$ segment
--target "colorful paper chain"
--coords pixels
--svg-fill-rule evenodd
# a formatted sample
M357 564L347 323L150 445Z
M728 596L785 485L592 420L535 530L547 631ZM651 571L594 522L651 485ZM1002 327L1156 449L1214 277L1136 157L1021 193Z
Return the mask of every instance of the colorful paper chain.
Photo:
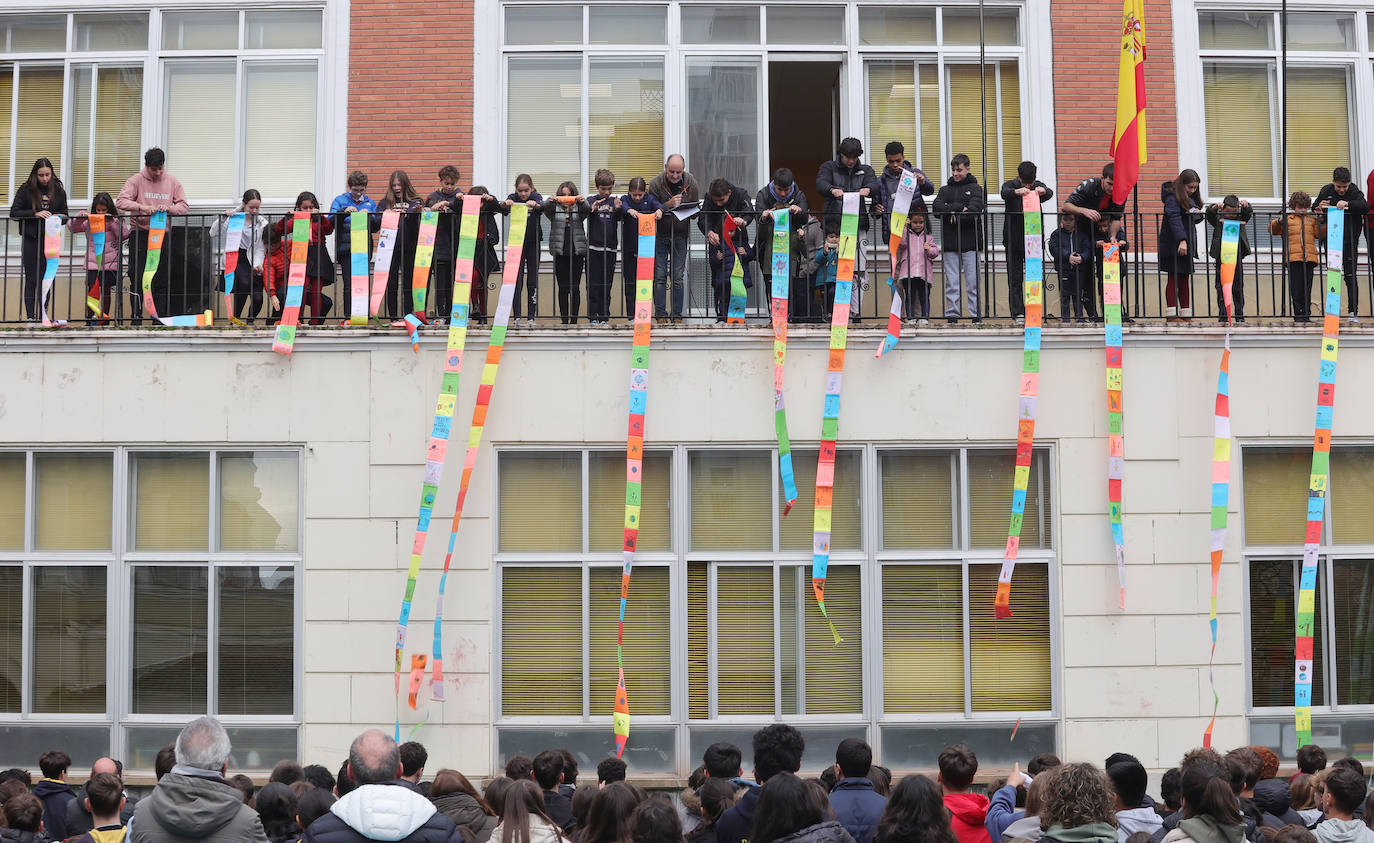
M352 326L365 326L368 321L368 258L369 216L367 212L361 211L350 214L350 241L351 303L349 323Z
M846 192L843 198L835 296L832 309L831 331L820 449L818 454L813 525L813 590L818 606L830 629L836 644L842 639L828 615L824 600L824 591L831 547L833 492L838 422L852 288L857 250L859 194Z
M1119 241L1109 240L1103 244L1103 293L1105 324L1106 383L1107 387L1109 452L1107 472L1108 482L1108 515L1114 545L1119 584L1119 607L1125 609L1125 550L1124 546L1122 490L1124 475L1122 344L1122 320L1120 275L1121 257Z
M57 272L61 247L61 239L62 219L60 215L54 214L44 219L44 246L45 264L42 282L40 308L42 324L46 327L57 327L67 325L66 321L50 319L48 311L48 301Z
M412 286L413 312L422 319L426 306L426 294L433 258L434 246L437 230L438 212L426 210L421 213L412 277Z
M293 215L286 297L280 322L277 327L273 350L279 353L289 355L293 352L302 303L311 225L311 213L298 211Z
M144 309L149 316L164 325L178 327L210 326L213 322L213 310L207 310L202 314L163 317L158 315L152 296L152 281L159 267L168 226L168 215L166 211L157 211L150 217L148 232L149 236L144 269L141 281Z
M92 248L98 266L103 271L105 265L104 258L106 239L106 216L102 214L90 214L87 219L88 225L88 234L92 242ZM87 288L86 303L87 309L98 319L108 319L101 306L101 284L98 278Z
M523 246L529 209L523 205L514 205L511 209L510 222L502 284L467 440L467 445L454 512L451 522L444 564L445 577L450 566L456 543L456 538L495 385L508 327ZM432 687L434 700L443 700L442 667L442 622L445 613L442 593L436 607L433 650L434 672ZM485 283L485 279L479 278L476 283Z
M1017 441L1012 500L1012 509L1006 546L994 603L995 616L1000 619L1013 616L1009 603L1011 582L1018 554L1033 447L1040 362L1041 336L1043 316L1043 224L1038 192L1032 191L1023 196L1025 267L1023 290L1025 317L1023 353L1023 371L1020 383Z
M369 312L370 316L375 317L379 315L388 284L392 259L396 245L398 227L401 213L395 209L382 212L379 236L374 257L374 271Z
M1330 447L1333 418L1343 266L1345 210L1329 208L1327 214L1327 251L1326 294L1324 300L1324 325L1320 359L1319 384L1315 424L1313 454L1308 496L1306 533L1295 624L1295 721L1298 747L1311 743L1311 713L1314 611L1318 556L1321 541L1330 468Z
M224 298L225 312L232 319L236 317L233 302L233 294L237 271L238 256L246 221L246 213L235 213L230 216L225 227L224 258Z
M401 673L409 620L419 571L439 485L441 481L456 402L467 330L467 299L466 288L463 297L454 298L440 393L438 397L427 452L418 517L413 540L405 590L399 616L395 646L395 675L396 695L399 703ZM465 288L470 281L472 249L471 240L476 228L477 202L470 206L464 198L462 230L468 234L467 265L463 265L463 241L460 239L458 272L463 275ZM442 602L446 572L441 580L439 598ZM399 715L396 724L396 734L399 740ZM379 257L377 266L383 266Z
M785 208L773 211L772 280L770 309L774 336L774 398L775 426L778 445L778 465L785 499L783 516L788 514L798 498L791 452L783 389L784 365L786 359L790 286L790 266L791 232L790 209Z
M895 269L898 251L907 222L910 205L916 190L916 180L914 172L902 168L902 175L894 198L890 221L889 254L890 265ZM902 297L895 278L890 276L887 282L892 291L892 301L888 321L888 334L874 354L876 359L897 346L900 336L902 312Z
M735 251L733 233L738 227L730 214L726 213L722 225L724 248L723 261L728 256L731 264L730 277L730 291L727 315L727 324L743 324L745 320L747 293L743 279L743 260Z
M618 680L613 713L613 728L618 758L623 754L630 730L630 716L623 658L624 628L629 589L641 520L644 439L652 320L653 255L656 224L653 214L641 214L638 218L639 239L636 267L636 289L632 354L629 387L623 562L617 641Z

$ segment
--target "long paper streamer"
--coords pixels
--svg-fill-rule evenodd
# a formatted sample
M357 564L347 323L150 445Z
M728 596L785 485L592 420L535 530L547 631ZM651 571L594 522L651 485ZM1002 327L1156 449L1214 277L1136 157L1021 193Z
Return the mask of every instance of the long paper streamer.
M412 659L412 665L409 680L408 705L414 711L417 707L418 694L422 684L427 658L424 654L413 654Z
M1125 569L1122 491L1124 473L1122 336L1120 267L1121 259L1119 242L1110 239L1103 245L1103 293L1105 324L1105 344L1108 411L1108 516L1114 544L1119 584L1119 605L1124 611L1125 587Z
M642 495L643 447L646 417L652 307L653 245L656 228L655 218L648 214L640 214L633 343L629 388L623 563L617 642L618 681L613 712L613 726L618 758L623 754L629 735L630 721L623 655L624 626L629 589L640 524Z
M898 250L906 227L910 204L915 194L916 180L914 172L903 168L897 192L894 197L890 221L889 254L890 266L896 268ZM902 311L902 298L895 278L889 276L888 283L892 291L892 300L888 322L888 333L875 353L875 358L880 357L898 344L900 335Z
M374 317L378 316L387 289L391 263L396 243L400 212L396 210L387 210L382 213L379 237L374 257L374 271L369 314Z
M147 314L164 325L178 327L209 326L213 321L213 310L207 310L202 314L162 317L157 313L152 294L152 281L159 267L168 226L168 215L166 211L158 211L151 216L149 222L149 236L142 281L144 309Z
M1298 747L1311 743L1311 708L1314 610L1318 555L1321 540L1329 473L1330 447L1333 417L1343 265L1345 210L1329 208L1327 215L1327 252L1326 293L1324 301L1324 328L1320 359L1319 382L1304 550L1296 615L1295 678L1295 721Z
M368 321L368 212L360 211L350 214L350 245L351 301L349 325L354 326L365 326Z
M105 264L104 259L104 254L106 239L106 214L91 214L87 216L88 230L88 235L91 239L93 251L99 271L103 272ZM108 319L101 306L101 283L98 278L94 283L88 286L86 301L87 309L98 319Z
M785 500L783 516L788 514L798 498L791 453L783 390L784 364L786 356L790 286L790 254L791 232L790 209L784 208L773 212L774 225L772 247L772 284L770 308L774 335L774 393L775 427L778 444L779 469Z
M722 226L724 246L731 260L730 285L727 319L728 324L744 324L747 294L743 279L743 260L735 251L733 233L738 227L730 214L726 212Z
M298 211L293 214L287 292L281 320L277 327L273 348L275 352L288 355L292 353L296 336L303 295L312 215L308 212Z
M451 522L444 565L445 577L450 565L456 542L456 537L483 433L506 336L520 264L529 210L525 205L512 205L502 284L474 409L453 517ZM444 700L442 664L442 626L444 614L443 587L435 610L432 693L435 700Z
M832 633L836 644L842 639L828 615L823 599L830 552L834 476L838 422L852 288L857 248L859 193L845 192L843 199L835 297L833 305L821 442L818 455L813 525L813 590L818 606Z
M235 213L228 219L225 230L224 257L224 302L226 314L232 319L236 319L237 315L234 310L233 296L238 260L238 253L241 246L246 217L245 213Z
M441 482L456 403L467 331L468 299L471 281L473 246L481 197L464 197L456 273L461 283L461 293L453 299L443 375L428 446L419 511L413 541L406 586L398 622L395 646L395 673L396 695L399 700L401 671L410 614L417 580L438 488ZM440 582L439 599L442 603L447 572L447 562Z
M994 603L995 616L1000 619L1013 616L1009 603L1011 582L1018 553L1033 447L1039 372L1043 307L1042 289L1044 276L1042 216L1038 192L1032 191L1023 196L1025 271L1023 289L1025 317L1022 372L1019 395L1017 442L1009 533Z
M422 318L425 311L427 287L431 268L438 221L438 211L423 211L420 216L420 221L412 281L413 312Z
M59 327L67 324L65 320L54 320L49 317L48 308L48 301L58 269L61 241L62 217L54 214L44 219L44 245L45 265L42 280L40 306L41 322L46 327Z

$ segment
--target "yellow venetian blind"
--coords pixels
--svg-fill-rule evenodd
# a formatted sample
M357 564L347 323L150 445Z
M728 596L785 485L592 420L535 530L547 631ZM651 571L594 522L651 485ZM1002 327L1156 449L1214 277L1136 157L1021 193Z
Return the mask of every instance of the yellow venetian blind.
M986 109L988 165L985 178L982 164L983 126L979 116L982 88L978 65L961 64L947 65L947 104L951 143L951 155L962 153L969 157L971 172L990 193L995 193L1002 180L997 157L999 131L1003 134L1004 148L1015 147L1018 164L1020 143L1019 106L1015 116L1014 134L1008 135L1007 116L1004 111L1002 127L998 123L998 63L990 62L986 66ZM1003 69L1010 65L1014 68L1014 62L1001 62ZM1019 99L1019 89L1014 95Z
M664 73L662 59L642 60L597 59L590 62L588 97L588 173L591 177L599 167L609 168L615 175L618 188L623 189L633 177L650 178L663 169Z
M577 452L505 452L499 456L499 546L502 551L580 551L582 545L581 454Z
M882 570L884 711L891 713L935 713L964 711L964 681L962 579L959 565L886 565Z
M923 63L918 65L920 91L921 145L919 156L915 158L908 150L908 159L916 162L937 187L942 184L941 174L947 157L943 152L939 100L940 90L938 68L934 63Z
M0 116L0 188L3 188L6 201L12 200L13 188L9 182L11 165L10 151L13 128L11 115ZM8 64L0 64L0 103L12 102L15 66ZM21 179L27 176L27 169L23 175L16 174L15 179ZM0 107L0 114L4 109Z
M628 697L633 712L645 715L670 715L671 668L669 570L666 566L641 566L634 568L626 611L624 658ZM622 572L621 567L596 567L589 570L590 666L590 716L608 716L612 713L618 677L616 651Z
M107 192L116 197L129 174L137 171L141 165L141 113L143 94L143 68L136 66L124 66L112 67L101 65L97 76L96 93L96 110L97 130L94 143L93 193Z
M852 450L839 450L836 456L832 505L831 545L833 550L856 550L861 548L860 492L861 484L860 453ZM780 549L785 550L812 550L813 544L815 487L818 452L793 450L792 454L795 480L800 494L789 515L780 519L779 528ZM782 489L779 483L779 514L785 505Z
M770 550L772 545L772 483L770 454L764 451L695 451L690 454L691 476L691 547L696 550Z
M866 149L881 150L888 141L900 140L906 148L909 160L916 160L915 140L917 135L916 90L914 65L909 61L874 61L867 62L869 131Z
M590 514L589 547L591 551L619 551L623 549L625 522L626 462L624 452L592 452L590 456L588 489ZM671 453L666 451L646 451L643 460L638 548L642 550L669 550L671 531L670 491L671 487Z
M969 493L970 546L976 548L1004 547L1006 543L1011 512L1015 462L1014 448L994 450L969 450L967 457ZM1021 548L1051 548L1051 514L1047 506L1042 513L1042 490L1049 500L1049 470L1044 451L1034 451L1030 467L1020 540Z
M805 714L861 714L863 705L862 639L862 605L859 565L832 565L828 568L825 593L828 615L843 639L837 645L825 620L821 615L812 592L810 566L800 569L803 582L801 610L805 620Z
M1000 190L1000 181L1008 180L1015 176L1022 157L1021 117L1020 98L1019 69L1016 62L1004 61L999 64L998 92L1001 104L1002 177L997 184L988 189L990 193Z
M545 567L505 567L502 571L501 611L502 615L501 646L502 716L583 715L581 568L573 566Z
M1249 560L1248 605L1250 628L1250 658L1251 704L1256 707L1282 706L1291 708L1294 698L1294 655L1297 576L1301 559ZM1323 566L1318 566L1317 599L1314 604L1313 648L1318 655L1324 651L1325 615L1323 596L1327 587ZM1319 657L1313 661L1313 704L1325 705L1324 659Z
M1304 544L1308 492L1311 470L1311 451L1293 448L1248 448L1243 450L1243 498L1245 525L1245 540L1247 545L1300 545Z
M775 714L774 609L773 568L765 566L717 566L717 709L719 714Z
M688 702L690 719L706 719L709 715L709 648L708 579L709 563L690 560L687 564L688 586Z
M26 508L25 494L26 472L26 459L23 453L0 453L0 550L24 550L24 531Z
M297 454L287 452L251 452L247 453L222 453L219 458L220 512L220 549L227 550L294 551L299 547L299 467Z
M1272 68L1267 65L1203 64L1204 115L1206 127L1208 192L1213 195L1232 193L1242 196L1276 196L1279 192L1274 177L1274 153L1272 131ZM1304 189L1311 190L1325 184L1324 180Z
M113 489L111 455L107 453L85 454L40 453L34 458L37 489L37 512L35 546L41 550L109 550L111 546L111 528Z
M993 608L1000 565L973 565L969 566L969 617L972 708L973 712L1048 711L1051 707L1051 678L1048 567L1044 563L1018 564L1012 587L1013 618L997 620Z
M581 168L581 57L538 57L512 56L507 61L507 184L513 184L517 173L531 174L536 189L547 196L554 194L558 184L565 180L578 181Z
M106 712L107 568L104 564L85 566L39 566L32 569L32 710L39 713L94 714Z
M1329 501L1332 517L1332 543L1339 544L1366 543L1374 542L1374 524L1368 516L1374 509L1374 449L1350 447L1333 450L1330 463L1331 472Z
M135 496L135 528L134 544L137 550L208 550L209 500L209 454L137 454L133 461Z
M1333 166L1353 166L1350 143L1348 75L1344 67L1289 67L1287 75L1287 114L1290 133L1288 168L1290 191L1305 190L1315 196L1317 190L1331 181ZM1297 143L1292 142L1295 131L1301 141Z
M61 174L61 140L63 104L63 66L26 65L19 67L18 98L18 118L15 143L16 185L21 184L28 176L34 162L39 158L50 158L57 173Z
M955 545L952 512L953 505L952 455L947 452L882 452L879 457L882 501L882 532L884 548L951 548Z
M23 686L22 665L23 640L23 566L17 563L0 565L0 650L12 656L0 661L0 712L18 714L21 710L21 690Z

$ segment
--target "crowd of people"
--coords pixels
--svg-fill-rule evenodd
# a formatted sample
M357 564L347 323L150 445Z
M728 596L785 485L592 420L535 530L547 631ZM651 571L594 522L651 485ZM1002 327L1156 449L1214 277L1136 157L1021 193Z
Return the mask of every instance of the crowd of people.
M889 242L894 204L904 170L914 174L917 187L888 269L903 299L902 320L928 325L937 263L943 270L943 318L978 322L989 309L980 299L980 267L988 258L989 200L963 153L950 158L950 176L940 188L907 158L901 141L886 143L881 173L862 161L863 145L853 137L841 140L834 159L821 164L814 180L823 207L812 209L795 173L783 166L756 192L716 177L703 188L680 154L669 155L660 174L625 178L603 168L595 172L591 193L565 180L546 198L523 172L503 200L482 184L460 189L460 170L451 164L438 170L436 189L422 197L405 170L393 170L379 201L368 195L368 175L357 169L347 177L347 189L326 206L309 190L298 194L293 210L311 214L303 296L310 324L321 325L336 307L327 291L351 275L351 213L367 212L369 260L377 246L384 211L401 211L386 277L383 317L398 321L411 312L422 321L444 323L451 310L463 196L481 197L469 311L478 324L490 317L486 279L500 267L501 218L522 204L530 213L516 276L512 315L517 325L539 315L539 273L545 247L551 260L561 323L609 324L617 261L622 269L623 316L632 317L640 216L655 217L654 315L659 324L683 321L690 234L694 225L704 240L717 322L726 322L733 266L739 261L746 289L760 276L771 299L775 221L779 211L788 210L790 314L797 321L828 321L837 288L843 196L860 195L856 271L862 277L875 250L868 244ZM128 271L132 319L142 317L141 282L151 213L186 214L190 206L180 182L167 172L165 153L155 147L116 197L97 193L87 210L73 213L51 162L41 157L16 193L9 215L21 222L25 315L38 319L44 218L70 217L72 231L87 231L89 214L122 214L107 225L103 255L87 237L87 293L107 314L122 264ZM1128 250L1125 207L1113 200L1114 166L1110 164L1072 190L1045 239L1046 277L1058 286L1062 321L1100 321L1104 244L1113 242ZM1249 202L1233 195L1204 207L1197 171L1186 169L1161 187L1156 264L1165 278L1165 316L1172 322L1192 319L1191 282L1203 257L1197 231L1204 218L1212 229L1206 254L1219 267L1223 224L1230 219L1243 223L1233 292L1235 321L1245 322L1244 263L1251 250L1244 224L1253 217ZM1357 243L1374 237L1374 215L1347 167L1338 167L1314 198L1298 190L1268 228L1280 240L1295 322L1310 321L1312 279L1320 256L1327 208L1344 209L1346 303L1352 323L1358 321ZM289 216L270 224L255 188L209 225L210 240L222 251L229 216L243 212L248 219L239 248L231 317L274 319L284 304L289 254ZM1000 189L1009 307L1012 318L1023 321L1024 229L1021 197L1033 192L1049 210L1054 193L1026 160ZM428 277L416 291L415 275L423 211L438 213ZM864 283L851 286L851 317L858 320ZM336 293L343 318L351 315L351 295ZM1218 271L1216 313L1226 319Z

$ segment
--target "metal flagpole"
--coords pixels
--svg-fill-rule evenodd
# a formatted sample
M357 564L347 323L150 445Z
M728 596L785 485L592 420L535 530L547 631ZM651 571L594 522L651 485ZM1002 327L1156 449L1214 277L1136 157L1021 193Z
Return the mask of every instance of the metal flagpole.
M1287 145L1288 122L1287 115L1287 91L1288 87L1287 70L1287 60L1288 46L1287 42L1288 20L1288 7L1287 0L1283 0L1281 8L1281 47L1280 70L1282 81L1280 94L1281 104L1281 171L1280 176L1281 190L1280 195L1281 205L1286 204L1288 196Z
M984 17L984 0L979 0L978 8L979 14L980 102L981 154L981 185L986 197L988 193L987 168L987 131L986 72ZM993 262L990 248L985 251L984 286L984 294L981 300L981 309L991 316L995 313L989 300L994 287L990 278ZM985 200L983 215L991 222L987 214L987 206ZM983 232L985 240L990 232ZM981 314L975 313L970 315L976 318ZM982 231L981 220L977 230Z

